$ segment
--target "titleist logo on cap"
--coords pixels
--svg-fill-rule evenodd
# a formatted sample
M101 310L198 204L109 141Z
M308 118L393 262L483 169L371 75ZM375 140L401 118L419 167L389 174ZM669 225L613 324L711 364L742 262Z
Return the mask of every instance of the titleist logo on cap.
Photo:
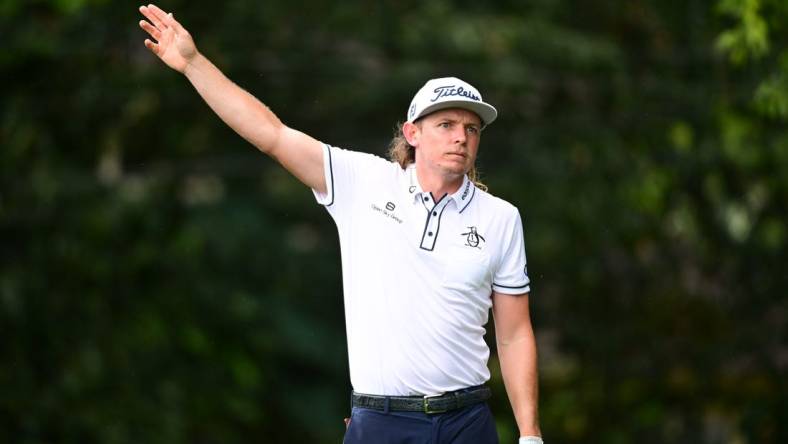
M429 101L435 102L441 98L446 97L456 96L460 96L476 101L480 101L481 98L470 91L465 89L461 86L457 88L455 85L449 85L445 86L441 86L434 89L435 96Z
M497 118L497 111L493 106L483 101L481 94L477 89L468 83L456 77L444 77L429 80L422 86L414 96L406 114L409 122L414 122L424 116L437 111L452 108L464 109L477 114L482 122L482 129Z

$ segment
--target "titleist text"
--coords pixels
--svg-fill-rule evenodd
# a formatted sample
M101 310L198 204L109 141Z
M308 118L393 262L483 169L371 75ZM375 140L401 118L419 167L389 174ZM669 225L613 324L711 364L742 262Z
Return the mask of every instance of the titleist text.
M460 96L468 98L475 101L481 101L480 97L476 95L472 92L461 87L456 88L452 85L453 86L443 86L435 88L433 92L437 95L431 99L431 102L434 102L443 97Z

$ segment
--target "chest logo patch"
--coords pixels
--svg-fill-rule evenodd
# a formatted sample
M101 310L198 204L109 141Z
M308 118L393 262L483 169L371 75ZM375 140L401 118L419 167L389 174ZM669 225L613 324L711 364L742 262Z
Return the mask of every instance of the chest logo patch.
M480 244L485 241L484 237L477 232L477 227L471 226L467 228L469 231L460 235L466 236L465 245L470 247L482 249L481 248Z
M384 209L373 203L371 205L371 209L376 212L381 214L402 225L403 221L394 211L397 206L392 202L387 202Z

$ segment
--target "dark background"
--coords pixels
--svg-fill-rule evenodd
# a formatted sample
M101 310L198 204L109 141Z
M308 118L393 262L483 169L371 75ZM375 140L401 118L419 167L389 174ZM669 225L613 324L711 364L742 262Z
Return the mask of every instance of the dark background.
M381 154L415 91L430 77L456 75L476 85L501 115L484 133L478 162L491 192L517 205L523 215L532 286L532 314L540 351L541 424L547 443L788 443L788 257L788 47L788 4L782 0L595 1L231 1L172 1L162 3L192 32L199 48L233 79L269 105L286 123L333 145ZM340 442L348 409L348 380L338 243L333 223L307 189L221 124L184 79L143 48L137 4L96 0L7 0L0 3L2 89L0 131L0 443L151 443ZM503 443L515 442L517 432L493 355L493 402Z

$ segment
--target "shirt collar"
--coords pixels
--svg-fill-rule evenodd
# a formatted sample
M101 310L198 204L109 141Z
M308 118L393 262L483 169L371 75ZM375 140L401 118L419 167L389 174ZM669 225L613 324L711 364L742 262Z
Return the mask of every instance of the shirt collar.
M459 212L464 211L474 197L477 188L474 183L470 180L466 174L463 178L463 182L457 191L446 197L455 202ZM424 194L430 194L423 191L417 179L415 164L411 163L407 168L405 192L409 195L412 201L421 200Z
M475 194L476 188L475 184L470 180L466 174L463 179L463 182L456 192L450 196L455 202L460 213L469 205Z
M419 199L423 193L423 191L418 182L416 175L415 163L410 163L406 168L405 193L409 195L411 199L415 201L418 197Z

